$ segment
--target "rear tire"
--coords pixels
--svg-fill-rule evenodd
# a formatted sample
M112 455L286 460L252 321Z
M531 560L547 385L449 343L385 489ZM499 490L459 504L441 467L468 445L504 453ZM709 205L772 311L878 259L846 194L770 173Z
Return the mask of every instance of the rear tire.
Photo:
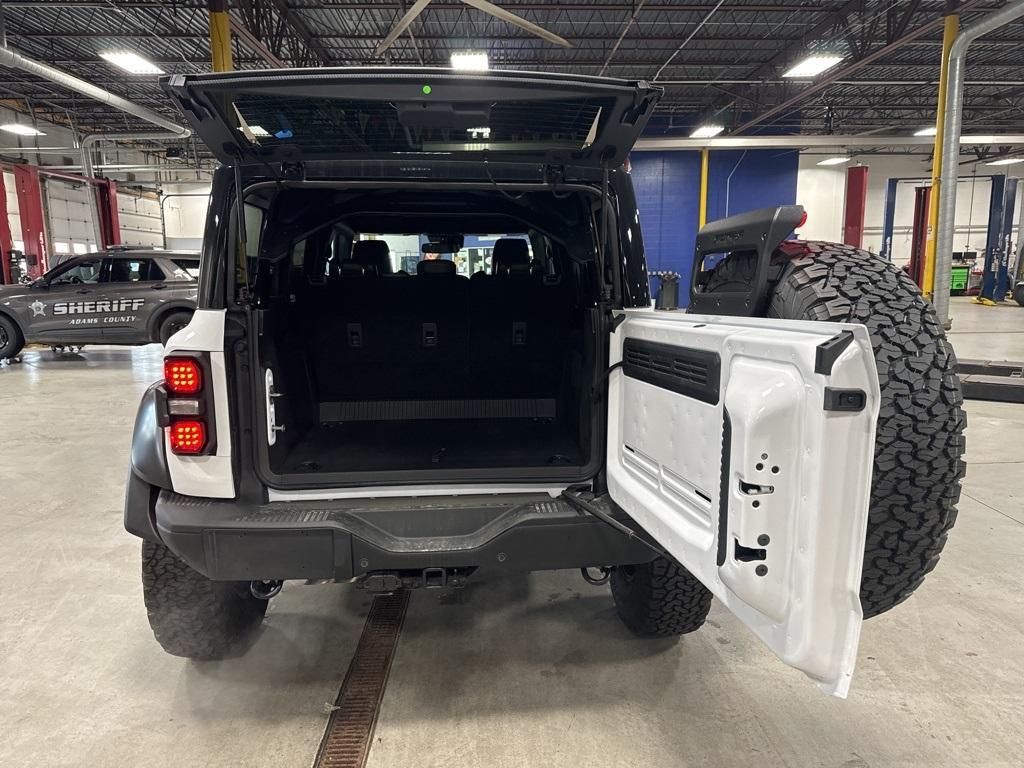
M0 360L15 358L24 346L24 340L16 324L8 317L0 315Z
M1020 283L1013 287L1012 293L1012 297L1019 305L1024 306L1024 283Z
M965 465L962 459L966 421L954 353L934 312L909 277L885 261L854 247L828 243L800 242L806 253L796 257L778 251L771 264L778 280L766 312L767 317L864 324L870 332L880 379L881 405L878 419L868 526L860 596L865 618L884 613L910 596L936 564L955 519ZM710 277L706 290L734 290L750 281L754 258L738 254L723 261Z
M703 625L710 609L712 598L710 591L681 565L664 557L659 557L649 563L619 566L613 571L610 580L611 590L618 615L625 625L635 634L646 637L671 637L693 632Z
M172 311L161 320L158 330L158 337L161 344L166 346L169 339L176 333L188 325L192 318L192 313L185 311Z
M163 545L144 541L142 547L142 575L144 599L150 624L156 639L167 653L196 660L217 660L244 652L255 630L261 623L267 608L267 601L252 597L248 582L220 582L212 581L190 567Z

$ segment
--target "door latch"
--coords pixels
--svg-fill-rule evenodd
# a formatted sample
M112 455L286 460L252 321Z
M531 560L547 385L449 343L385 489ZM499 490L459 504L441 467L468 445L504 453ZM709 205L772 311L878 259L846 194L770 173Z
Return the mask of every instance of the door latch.
M277 424L276 411L276 405L275 400L283 395L274 390L274 376L271 369L267 368L265 372L265 389L266 409L267 437L268 445L272 446L276 443L277 437L277 432L285 432L285 424Z

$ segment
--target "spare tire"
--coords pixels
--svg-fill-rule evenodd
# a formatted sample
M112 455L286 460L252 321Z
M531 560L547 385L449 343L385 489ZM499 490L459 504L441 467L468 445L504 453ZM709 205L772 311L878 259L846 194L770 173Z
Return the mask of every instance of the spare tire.
M858 323L868 327L873 344L881 389L866 547L860 595L865 618L883 613L909 597L935 566L956 517L962 476L966 421L954 353L933 310L910 279L890 263L860 249L838 244L804 241L784 244L774 255L770 275L776 282L762 316L775 318ZM706 283L705 292L736 290L750 284L755 256L736 253L718 264Z

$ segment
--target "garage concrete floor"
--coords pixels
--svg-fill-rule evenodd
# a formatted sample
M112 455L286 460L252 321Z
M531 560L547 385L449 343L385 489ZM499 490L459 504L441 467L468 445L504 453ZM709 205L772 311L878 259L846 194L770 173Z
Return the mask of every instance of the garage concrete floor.
M487 580L457 593L414 592L371 751L370 766L737 766L1021 766L1024 754L1024 596L1019 568L1024 544L1024 504L1017 474L1024 471L1024 406L970 402L969 467L959 520L939 567L915 598L865 625L853 689L847 702L832 699L769 655L731 615L716 606L705 629L678 642L636 640L618 623L607 589L588 586L572 571ZM325 703L334 700L370 603L346 585L288 586L270 607L265 630L244 660L199 665L165 655L152 639L142 604L138 541L121 530L121 500L131 426L138 395L159 374L160 348L95 348L60 358L47 351L27 351L21 364L0 368L0 766L63 766L309 766L326 722ZM988 309L955 299L953 343L962 357L1024 359L1024 309L1014 306Z

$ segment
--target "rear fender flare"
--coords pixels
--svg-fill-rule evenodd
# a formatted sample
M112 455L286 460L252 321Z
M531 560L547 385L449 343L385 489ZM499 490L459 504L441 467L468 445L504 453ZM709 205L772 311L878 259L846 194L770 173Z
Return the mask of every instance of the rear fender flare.
M133 431L131 447L131 465L133 473L150 485L160 488L173 489L166 458L164 432L161 422L161 412L165 410L166 395L161 381L150 386L144 393L138 409Z
M160 541L155 525L155 503L160 490L172 488L169 471L167 467L163 429L159 421L165 395L161 381L146 389L139 406L132 435L130 466L126 485L124 509L124 527L128 532L155 543Z

